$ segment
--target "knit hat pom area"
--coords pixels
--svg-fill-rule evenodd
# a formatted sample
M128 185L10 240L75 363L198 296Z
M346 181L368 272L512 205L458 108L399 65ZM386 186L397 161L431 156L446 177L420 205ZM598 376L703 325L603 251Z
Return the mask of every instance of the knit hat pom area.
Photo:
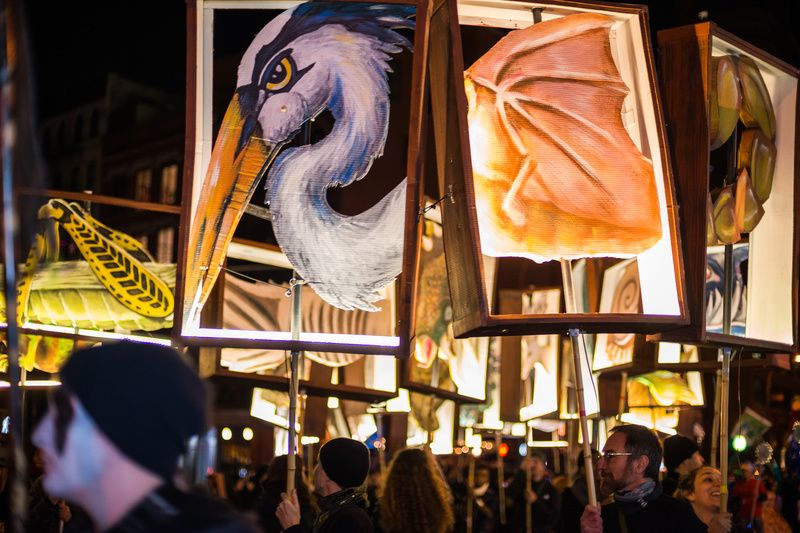
M683 461L690 458L695 452L699 452L699 448L694 440L682 435L674 435L664 439L664 464L667 470L671 472L678 468Z
M59 373L65 389L76 396L98 427L121 452L136 463L165 480L170 480L175 471L178 457L185 452L186 441L191 437L202 433L206 427L206 391L203 382L174 349L146 343L120 342L74 352Z
M341 437L329 440L321 448L319 454L319 462L329 479L333 481L343 488L358 487L364 483L369 472L370 464L369 450L362 442L348 438Z

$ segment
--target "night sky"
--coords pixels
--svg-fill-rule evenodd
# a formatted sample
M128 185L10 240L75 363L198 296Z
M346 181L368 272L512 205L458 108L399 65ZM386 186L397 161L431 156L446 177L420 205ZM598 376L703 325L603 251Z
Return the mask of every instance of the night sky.
M107 74L113 72L129 79L158 87L182 96L185 85L186 25L186 3L180 0L130 0L54 2L50 0L29 0L25 2L28 12L30 40L32 47L40 116L46 117L103 95Z
M107 74L113 72L130 79L158 87L178 95L183 95L185 84L186 16L185 2L178 0L131 0L54 2L50 0L27 0L27 6L31 41L35 62L36 84L40 116L46 117L102 96ZM800 0L650 0L651 30L662 29L696 22L698 11L709 11L709 18L727 30L796 66L800 65L800 33L796 30L800 19Z

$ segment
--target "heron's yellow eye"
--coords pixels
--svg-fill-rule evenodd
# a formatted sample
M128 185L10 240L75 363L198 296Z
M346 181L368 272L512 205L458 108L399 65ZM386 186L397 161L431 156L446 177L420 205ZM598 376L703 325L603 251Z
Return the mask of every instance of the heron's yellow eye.
M266 83L266 89L269 91L279 91L285 88L291 81L293 74L294 74L293 63L289 56L285 57L276 64L269 76Z

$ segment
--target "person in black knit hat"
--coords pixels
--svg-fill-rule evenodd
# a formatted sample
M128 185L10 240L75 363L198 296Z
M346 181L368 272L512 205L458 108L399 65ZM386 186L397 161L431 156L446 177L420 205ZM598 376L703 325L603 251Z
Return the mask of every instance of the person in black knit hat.
M346 438L336 438L327 442L321 447L314 475L315 489L318 495L322 497L318 501L320 512L313 526L314 533L372 533L374 529L370 518L366 510L366 490L364 483L369 472L370 463L369 452L366 446L357 440ZM284 495L284 499L278 507L276 514L286 533L302 533L308 530L300 524L300 510L297 501L296 490L290 496Z
M664 464L667 470L667 474L662 483L664 493L670 495L674 494L678 486L681 476L687 475L696 469L704 465L704 459L700 453L699 448L693 439L680 435L674 435L664 439Z
M41 451L45 463L44 488L49 495L71 501L86 510L98 531L123 532L141 531L156 532L212 531L249 532L256 530L224 504L195 493L179 490L174 483L178 457L185 452L186 440L203 432L206 424L206 392L202 382L175 350L150 344L122 342L75 352L60 371L62 384L51 396L48 410L33 434L33 442Z

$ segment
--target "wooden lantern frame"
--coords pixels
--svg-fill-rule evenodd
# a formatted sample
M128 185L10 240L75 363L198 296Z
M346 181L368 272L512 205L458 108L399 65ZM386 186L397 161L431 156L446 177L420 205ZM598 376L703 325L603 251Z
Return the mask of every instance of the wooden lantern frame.
M428 28L429 13L427 0L388 0L381 2L347 1L342 3L376 3L413 5L416 9L416 27L414 33L414 50L408 132L409 142L407 153L407 181L403 262L403 272L398 279L397 317L395 327L395 337L355 340L351 336L323 337L301 333L299 341L284 332L255 332L251 335L237 335L233 337L220 329L202 328L197 324L187 324L184 306L189 254L188 246L193 212L193 196L194 184L202 181L205 171L203 162L211 150L211 98L213 55L212 36L214 11L222 9L284 9L303 3L299 1L268 0L254 1L230 0L189 0L187 8L187 85L185 158L176 293L176 342L184 345L210 348L233 347L388 355L401 355L407 353L414 267L417 251L419 177L422 171L424 153L421 148L425 115L423 82L427 66ZM262 254L275 252L269 246L238 240L239 253ZM219 357L217 362L205 368L210 374L219 375ZM341 386L333 386L331 391L342 392Z
M656 340L696 344L712 347L737 347L748 351L774 353L796 353L798 346L798 301L800 238L800 161L796 154L800 143L798 87L799 70L755 47L709 22L662 31L658 34L663 95L671 129L671 143L681 199L684 253L686 269L687 303L692 319L691 325L651 337ZM781 122L794 121L793 126L783 126L778 135L778 161L775 171L775 184L782 169L794 190L783 201L792 204L793 213L784 224L793 232L789 251L791 265L788 271L776 276L775 272L756 274L761 283L774 283L772 278L791 277L787 301L780 304L791 317L791 339L776 340L767 338L732 335L707 331L705 322L707 249L705 236L711 152L708 114L709 76L713 52L748 56L775 78L776 85L781 79L783 95L780 109L776 108L776 117ZM771 306L782 297L774 287L764 303ZM780 135L792 134L795 138L781 141ZM780 192L773 191L769 204ZM755 277L749 275L749 288ZM749 301L755 291L748 291ZM774 105L777 96L771 94Z
M558 337L556 379L556 410L523 420L522 411L525 406L521 386L523 381L521 376L522 364L522 344L523 336L507 336L502 338L502 351L500 381L500 417L502 421L517 422L527 422L539 418L551 418L559 416L562 399L563 364L562 360L563 335L551 334ZM500 290L499 295L499 309L502 314L521 314L523 296L533 291L509 290ZM562 291L560 287L540 288L546 290L552 288Z
M491 348L489 339L456 339L455 343L473 342L477 343L479 350L486 350L486 364L484 369L483 390L482 397L475 396L435 386L411 379L412 367L415 363L413 356L416 348L413 344L409 346L409 357L398 359L397 366L398 386L413 392L433 395L439 398L452 400L458 403L478 403L487 401L489 372L489 352ZM422 235L423 223L419 225L417 260L415 268L411 314L410 342L413 343L417 337L416 307L421 289L420 284L424 251L422 247L423 240ZM435 206L431 205L421 215L424 219L438 225L443 229L440 219L435 214L428 214ZM437 360L432 364L439 364L437 354ZM443 249L442 253L446 258L446 254Z
M436 0L432 9L431 34L436 46L430 48L430 65L432 106L441 194L449 198L443 204L444 230L456 336L508 335L564 333L572 327L587 332L622 332L653 333L688 324L677 212L663 117L649 36L647 8L643 6L592 3L566 0L520 4L499 1L490 6L470 0ZM654 164L660 173L664 191L668 245L672 256L677 305L676 314L566 313L545 315L493 314L487 299L475 200L463 75L464 69L459 18L459 6L469 10L464 16L471 24L493 26L493 21L503 21L504 27L513 28L521 12L541 7L545 13L561 14L590 11L628 18L636 31L635 40L643 49L637 49L635 62L640 80L646 73L649 96L647 100L647 120L654 122L650 135Z

